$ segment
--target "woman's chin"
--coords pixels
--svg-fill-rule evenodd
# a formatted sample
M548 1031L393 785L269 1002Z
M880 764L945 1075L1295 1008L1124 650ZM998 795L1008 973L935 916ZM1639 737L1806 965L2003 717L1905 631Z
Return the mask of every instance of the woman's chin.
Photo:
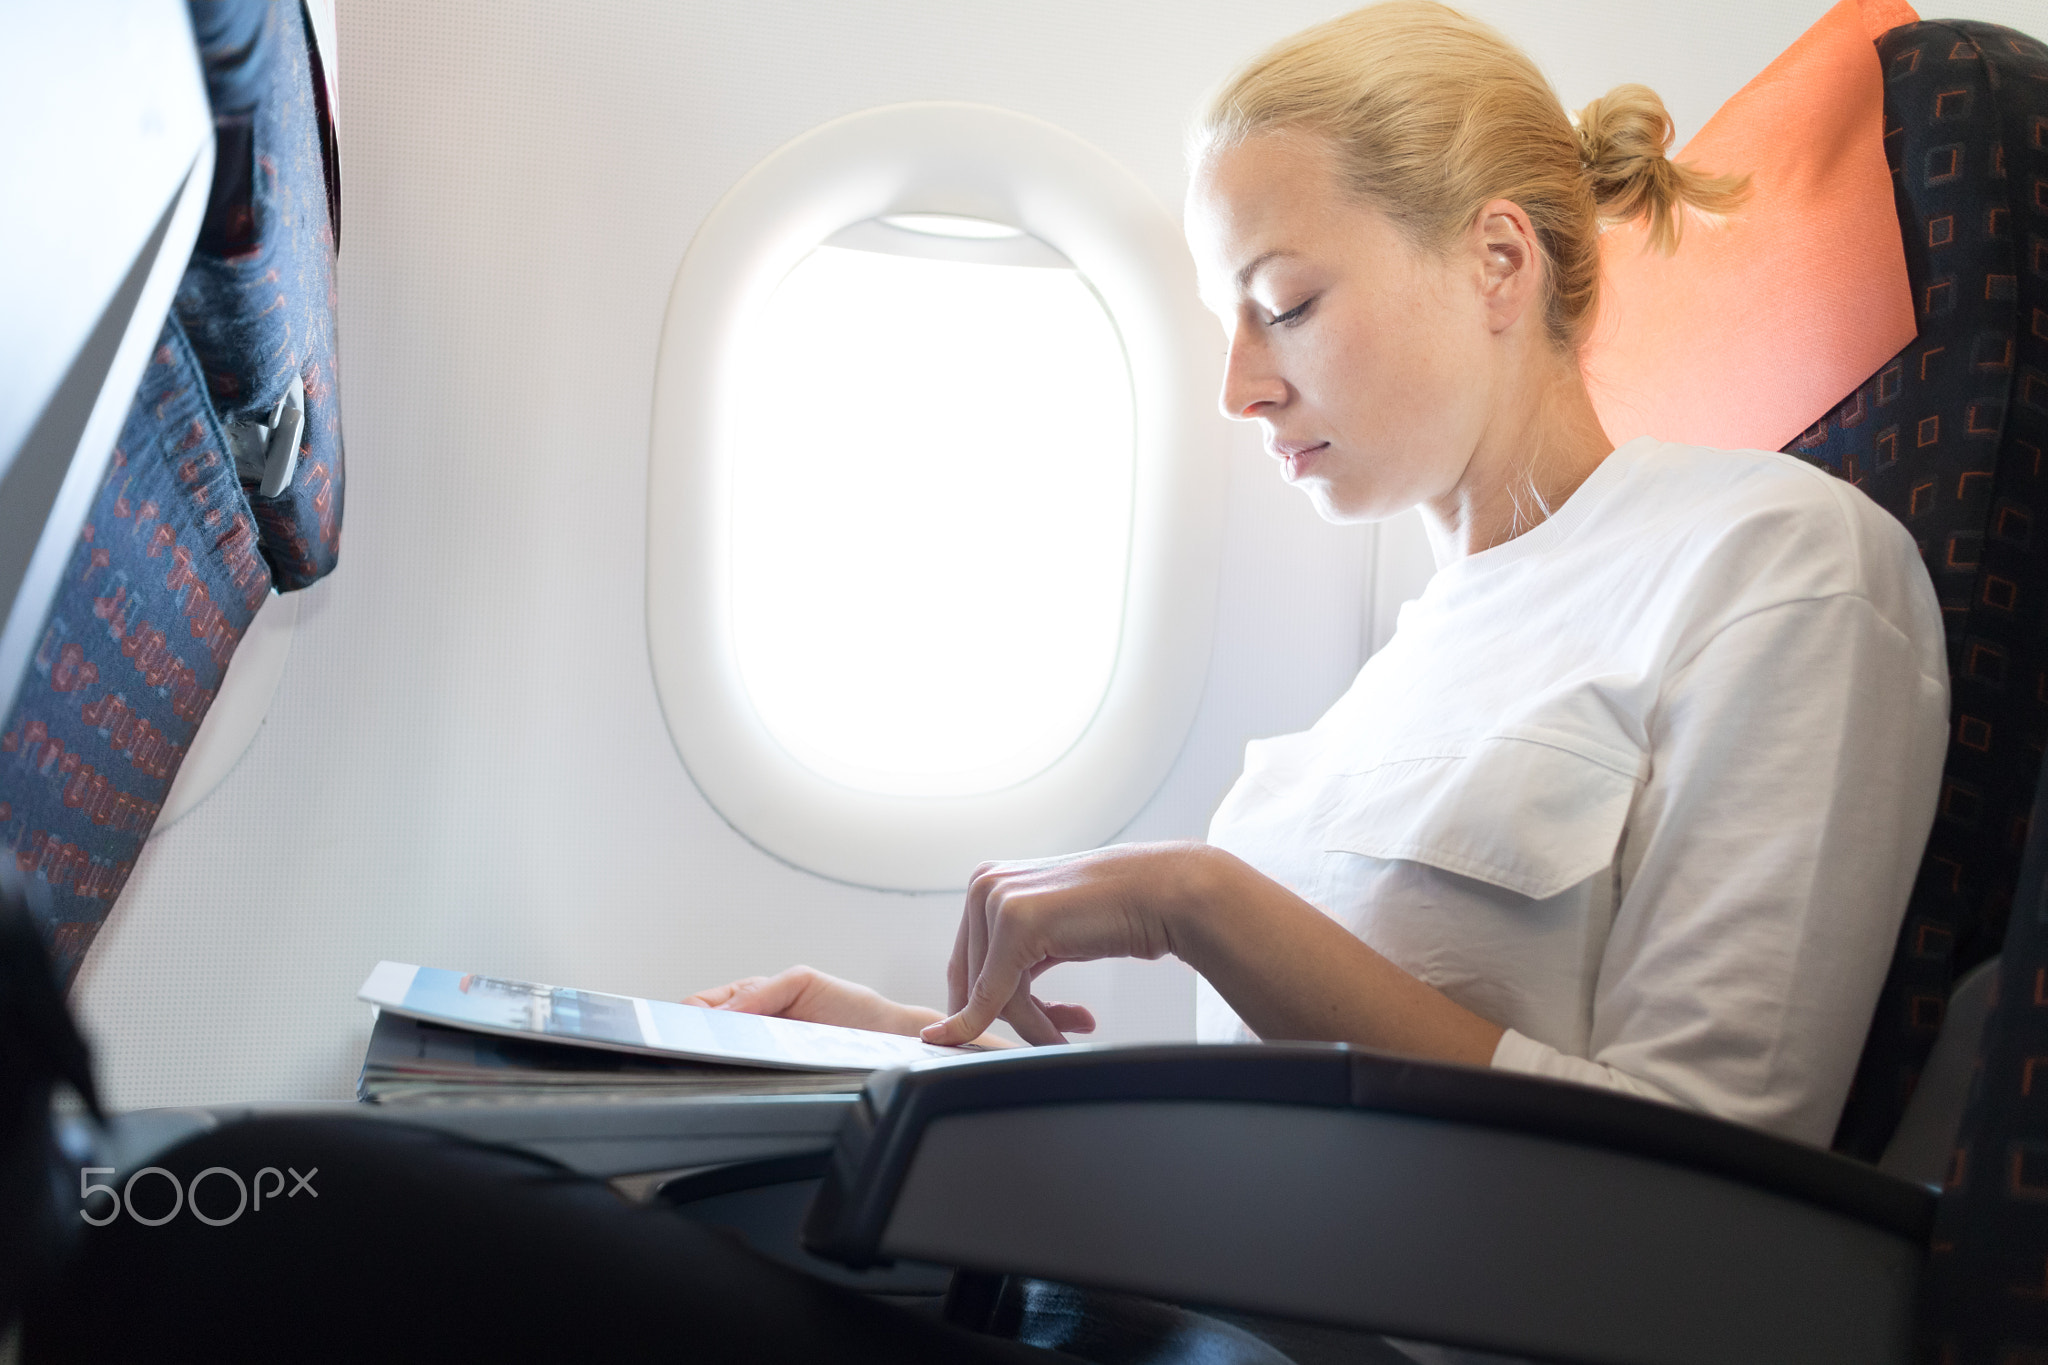
M1354 524L1384 521L1409 509L1414 504L1337 486L1324 479L1306 478L1296 483L1322 519L1335 524Z

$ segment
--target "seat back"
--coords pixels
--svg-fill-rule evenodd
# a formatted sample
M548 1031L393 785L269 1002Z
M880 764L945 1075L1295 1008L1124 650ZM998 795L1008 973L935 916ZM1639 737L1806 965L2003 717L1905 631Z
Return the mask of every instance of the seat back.
M1896 1129L1938 1034L1955 979L1999 951L2027 834L2048 723L2048 566L2033 529L2048 539L2048 228L2048 122L2048 60L2038 42L2006 28L1969 21L1932 21L1896 27L1877 41L1885 78L1885 140L1920 330L1916 340L1786 449L1855 483L1903 522L1918 542L1944 612L1952 686L1951 731L1935 822L1836 1140L1837 1150L1876 1162Z
M335 234L328 189L330 165L301 6L264 0L204 0L191 6L214 116L217 152L212 192L194 251L11 711L0 722L0 849L11 851L27 899L67 986L122 889L245 629L269 591L301 588L332 569L339 551L342 473L332 309ZM303 394L300 438L270 443L281 459L267 465L251 436L291 392Z
M1963 973L1949 999L1941 1032L1924 1065L1911 1098L1878 1166L1888 1173L1927 1185L1940 1186L1949 1172L1977 1070L1979 1044L1995 1000L2000 958L1992 958Z
M1923 1282L1920 1318L1921 1358L1949 1365L1995 1365L2048 1359L2048 819L2031 825L2022 875L1996 972L1995 993L1974 1054L1973 1081L1959 1137L1952 1143ZM2048 769L2036 798L2048 802Z

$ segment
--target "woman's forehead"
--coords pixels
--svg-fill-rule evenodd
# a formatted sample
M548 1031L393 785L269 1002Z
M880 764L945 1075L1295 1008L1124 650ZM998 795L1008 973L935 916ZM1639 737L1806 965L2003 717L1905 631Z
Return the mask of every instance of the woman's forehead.
M1190 180L1184 223L1205 299L1239 298L1264 269L1284 261L1323 255L1336 245L1355 242L1366 220L1380 217L1341 186L1334 151L1326 140L1304 132L1262 133L1214 151L1198 163Z
M1188 195L1191 204L1199 200L1234 216L1270 214L1276 208L1299 208L1334 197L1338 191L1335 153L1326 139L1301 131L1279 130L1255 134L1212 150L1195 166Z

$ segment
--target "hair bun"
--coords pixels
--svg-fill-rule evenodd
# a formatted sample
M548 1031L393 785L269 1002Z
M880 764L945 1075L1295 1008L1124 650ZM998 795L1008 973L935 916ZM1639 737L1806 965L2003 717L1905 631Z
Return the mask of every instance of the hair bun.
M1677 246L1685 206L1716 215L1732 211L1748 196L1749 178L1708 176L1668 159L1667 150L1674 136L1673 123L1660 97L1641 84L1624 84L1579 110L1576 129L1580 155L1601 218L1613 224L1646 219L1650 247L1667 253Z

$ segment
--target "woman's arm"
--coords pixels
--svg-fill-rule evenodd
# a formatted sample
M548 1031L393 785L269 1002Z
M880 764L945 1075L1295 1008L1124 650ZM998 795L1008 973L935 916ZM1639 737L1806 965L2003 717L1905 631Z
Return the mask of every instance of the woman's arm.
M1946 728L1945 689L1916 644L1859 597L1839 596L1790 602L1734 621L1679 670L1653 724L1651 777L1636 801L1620 853L1621 899L1599 963L1588 1056L1575 1056L1482 1018L1417 980L1306 902L1228 854L1201 844L1126 846L1040 863L988 865L974 878L949 974L949 1018L921 1034L934 1043L966 1037L1000 1015L1029 1042L1059 1042L1059 1032L1028 991L1032 978L1061 960L1173 954L1191 962L1260 1038L1345 1040L1427 1058L1510 1067L1679 1103L1791 1136L1825 1142L1847 1089L1932 812Z
M1860 597L1843 595L1790 602L1733 621L1671 675L1651 727L1652 773L1634 803L1620 856L1621 896L1600 960L1585 1056L1574 1056L1514 1032L1494 1057L1496 1066L1664 1097L1751 1126L1824 1145L1833 1133L1890 962L1938 793L1949 719L1935 605L1929 591L1915 637L1905 634Z
M1312 905L1223 850L1194 845L1214 888L1169 921L1175 953L1204 976L1253 1032L1264 1040L1345 1041L1418 1057L1483 1066L1489 1064L1505 1031L1408 973Z
M1061 1043L1060 1029L1029 989L1036 976L1058 963L1116 956L1180 956L1211 982L1262 1039L1347 1041L1433 1059L1487 1065L1504 1031L1399 968L1293 892L1220 849L1195 842L1118 846L1053 860L983 865L970 888L949 971L950 1017L922 1031L926 1042L952 1043L973 1038L1001 1016L1029 1043Z

